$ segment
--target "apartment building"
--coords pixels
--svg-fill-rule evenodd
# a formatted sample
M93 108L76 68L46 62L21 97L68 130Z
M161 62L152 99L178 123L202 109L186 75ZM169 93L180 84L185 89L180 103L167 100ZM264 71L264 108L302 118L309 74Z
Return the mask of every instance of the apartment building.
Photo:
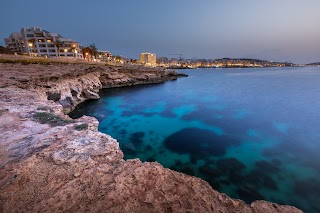
M98 58L96 58L102 62L107 62L111 60L112 55L110 51L106 51L100 50L98 51L99 55L98 53Z
M156 54L150 53L141 53L140 56L140 61L141 63L146 65L149 66L155 66L156 64Z
M15 32L13 32L8 38L4 38L5 43L7 48L8 48L13 52L23 52L25 47L24 41L22 39L21 33Z
M65 38L58 34L49 32L38 27L33 27L29 28L22 28L20 33L12 33L9 37L4 39L6 45L11 51L16 52L20 52L28 54L31 56L38 56L55 57L70 58L83 59L82 51L81 47L79 43L71 39Z

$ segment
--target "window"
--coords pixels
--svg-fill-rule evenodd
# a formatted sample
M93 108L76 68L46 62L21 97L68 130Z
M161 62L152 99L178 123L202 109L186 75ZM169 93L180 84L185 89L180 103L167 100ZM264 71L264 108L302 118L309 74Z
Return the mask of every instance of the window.
M49 49L49 52L56 52L55 49Z
M40 52L47 52L47 50L45 49L40 49Z
M46 45L49 47L55 47L55 45L51 44Z
M34 37L34 35L32 34L28 34L25 36L30 37Z
M46 47L46 45L44 44L39 44L39 47Z
M68 58L69 57L71 56L72 58L73 54L67 54Z

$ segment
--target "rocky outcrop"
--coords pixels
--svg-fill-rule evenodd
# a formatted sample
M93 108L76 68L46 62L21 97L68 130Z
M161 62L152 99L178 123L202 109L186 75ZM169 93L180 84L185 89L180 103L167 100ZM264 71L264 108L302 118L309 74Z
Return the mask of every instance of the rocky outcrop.
M71 73L63 73L59 76L44 77L31 79L28 83L29 88L35 88L46 94L46 98L60 103L63 107L65 113L69 112L74 109L75 106L84 101L90 99L99 99L99 90L103 88L108 88L148 84L161 83L170 80L174 80L181 76L186 76L183 74L179 74L174 71L159 69L155 69L140 67L118 67L96 66L88 66L78 65L78 69ZM83 70L79 70L81 66Z
M168 71L170 70L165 71L161 70L160 71L149 69L144 68L144 70L139 70L131 68L127 68L125 69L121 68L116 70L114 69L110 72L106 72L102 73L101 78L100 77L102 84L103 88L121 87L126 86L130 86L144 84L150 84L161 83L165 81L178 79L177 78L177 77L182 76L186 76L182 74L178 74L174 71Z
M303 212L293 207L275 204L263 201L255 201L250 206L239 200L233 199L212 189L208 183L203 180L163 168L159 163L142 163L137 159L124 161L122 152L116 140L105 134L98 132L98 121L94 118L85 116L76 120L71 119L63 113L64 107L71 109L77 104L89 98L99 98L98 94L99 88L141 84L146 83L155 83L176 78L176 74L168 72L164 74L159 71L144 70L85 66L81 65L66 66L16 65L0 64L1 73L0 94L0 212Z

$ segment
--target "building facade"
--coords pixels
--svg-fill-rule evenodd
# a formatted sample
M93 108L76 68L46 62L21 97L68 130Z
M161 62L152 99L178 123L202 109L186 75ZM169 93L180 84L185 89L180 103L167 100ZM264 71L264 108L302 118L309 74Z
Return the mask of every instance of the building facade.
M5 42L7 48L11 50L13 52L23 52L25 47L24 41L22 39L21 33L15 32L13 32L8 38L4 38L4 42Z
M49 32L38 27L32 27L30 28L22 28L20 33L12 33L9 37L4 39L6 45L11 51L16 52L20 52L28 54L31 56L62 57L60 58L72 58L81 59L83 58L82 51L81 47L79 43L71 39L65 38L58 34Z
M98 60L100 60L102 62L107 62L111 60L112 55L110 51L105 51L99 50L98 53L99 51L98 56Z
M140 56L140 61L141 63L146 65L149 66L155 66L156 64L156 54L150 53L141 53Z

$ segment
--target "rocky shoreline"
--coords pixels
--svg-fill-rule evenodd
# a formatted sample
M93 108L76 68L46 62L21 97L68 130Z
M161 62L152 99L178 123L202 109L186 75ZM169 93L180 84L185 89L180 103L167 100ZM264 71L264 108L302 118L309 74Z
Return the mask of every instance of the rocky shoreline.
M65 114L73 109L78 104L86 100L99 98L99 89L106 88L163 82L169 80L175 80L179 76L176 72L134 67L111 67L95 65L77 64L50 64L46 65L30 64L26 65L18 64L0 63L0 186L0 212L303 212L295 207L280 205L263 201L256 201L249 205L240 200L233 199L212 189L206 181L164 168L158 163L143 163L138 159L125 161L117 141L108 135L98 132L98 121L94 118L86 116L73 121Z

